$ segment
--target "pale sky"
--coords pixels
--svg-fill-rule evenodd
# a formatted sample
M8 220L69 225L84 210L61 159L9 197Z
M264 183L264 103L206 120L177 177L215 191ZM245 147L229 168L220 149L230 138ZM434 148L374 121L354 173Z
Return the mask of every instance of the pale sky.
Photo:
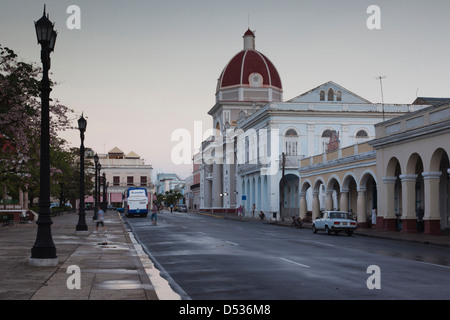
M51 93L52 98L75 110L74 125L82 111L88 120L85 145L100 153L106 152L116 146L126 152L134 151L154 167L154 174L161 172L174 172L185 178L191 173L192 165L174 165L171 160L171 152L177 143L170 140L173 130L183 128L193 132L194 121L203 121L203 131L212 126L212 119L207 113L214 105L217 78L230 59L243 48L242 36L249 26L256 33L256 49L264 54L273 62L281 77L284 93L284 100L288 100L330 80L375 103L381 102L380 84L374 77L383 75L384 102L389 103L412 103L417 96L450 97L450 42L447 35L450 30L450 1L446 0L308 0L250 1L182 0L160 1L138 0L121 1L117 0L0 0L0 44L14 50L24 61L40 63L40 47L37 43L33 22L41 18L44 2L58 33L55 51L52 55L52 79L60 83ZM66 23L71 14L65 13L70 5L78 5L81 10L81 30L69 30ZM369 30L365 23L371 15L366 12L371 4L381 8L381 30ZM73 146L80 145L78 129L61 135Z

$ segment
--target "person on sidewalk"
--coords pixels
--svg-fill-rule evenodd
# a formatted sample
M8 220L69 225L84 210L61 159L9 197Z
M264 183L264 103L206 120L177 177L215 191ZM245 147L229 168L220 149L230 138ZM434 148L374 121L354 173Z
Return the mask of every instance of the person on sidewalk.
M243 208L241 204L238 209L238 217L241 218L242 218Z
M157 204L153 204L152 208L152 212L151 217L152 223L153 225L157 225L157 213L158 209L156 205Z
M101 225L104 231L104 233L107 233L106 226L105 228L104 221L104 212L99 205L97 208L98 209L97 213L97 217L96 228L94 232L95 233L97 233L99 226Z
M372 211L371 224L372 229L376 229L376 225L377 213L377 209L375 206Z

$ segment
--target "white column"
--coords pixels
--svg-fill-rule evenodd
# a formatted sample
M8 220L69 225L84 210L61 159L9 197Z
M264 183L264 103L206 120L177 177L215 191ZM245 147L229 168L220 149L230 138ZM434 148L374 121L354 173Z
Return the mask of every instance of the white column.
M308 143L308 156L311 156L315 154L314 136L315 130L315 125L313 124L309 124L307 125Z
M418 176L417 174L410 174L406 175L400 175L399 178L401 179L402 187L402 219L409 219L416 220L415 199L416 195L415 194L415 190L416 180Z
M221 167L223 166L215 163L213 165L213 169L212 190L212 207L214 208L218 208L222 207L222 204L223 196L220 195L223 193L222 174L222 172Z
M435 172L424 172L422 173L424 181L424 204L425 202L424 219L427 220L440 220L439 201L439 183L442 172L439 171Z
M312 195L313 199L312 208L312 219L315 219L320 217L320 207L319 196L319 192L313 191Z
M326 210L330 211L333 210L333 202L332 195L333 191L327 190L326 193Z
M397 179L397 177L393 176L395 177L383 177L382 194L382 212L378 211L380 212L384 219L394 219L396 218L395 214L394 197L394 193L395 183Z
M306 193L307 192L300 192L300 218L303 219L306 217L307 211Z
M367 222L366 214L367 216L366 207L366 188L361 188L358 190L357 203L357 218L358 224L362 224Z
M348 212L349 207L348 205L349 197L348 199L349 194L348 193L348 189L344 189L346 190L342 190L340 194L340 211L344 211Z

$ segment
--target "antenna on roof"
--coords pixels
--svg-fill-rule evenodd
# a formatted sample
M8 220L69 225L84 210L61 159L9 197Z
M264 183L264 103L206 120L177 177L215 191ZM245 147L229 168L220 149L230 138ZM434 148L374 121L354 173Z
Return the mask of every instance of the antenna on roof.
M250 13L248 13L248 29L250 29Z
M376 76L375 79L380 81L381 92L382 102L382 109L383 117L383 121L385 121L384 108L384 97L383 92L382 79L384 79L387 77L385 76Z

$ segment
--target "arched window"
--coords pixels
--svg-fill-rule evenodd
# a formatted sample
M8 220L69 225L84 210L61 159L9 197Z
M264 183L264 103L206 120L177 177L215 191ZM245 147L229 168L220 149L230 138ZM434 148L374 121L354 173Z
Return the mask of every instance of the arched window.
M355 139L356 143L362 143L368 140L369 140L369 138L368 133L364 130L359 130L356 134Z
M328 101L334 101L334 92L332 88L331 87L328 91Z
M295 136L299 135L297 133L294 129L290 129L286 132L285 136Z
M290 129L286 131L285 136L285 151L286 155L298 155L298 135L297 131L293 129Z
M331 134L332 136L332 131L336 132L337 131L333 130L328 129L324 131L321 136L319 148L319 153L325 152L326 149L327 151L327 146L330 140Z
M325 101L325 91L321 90L323 91L320 91L320 101Z

